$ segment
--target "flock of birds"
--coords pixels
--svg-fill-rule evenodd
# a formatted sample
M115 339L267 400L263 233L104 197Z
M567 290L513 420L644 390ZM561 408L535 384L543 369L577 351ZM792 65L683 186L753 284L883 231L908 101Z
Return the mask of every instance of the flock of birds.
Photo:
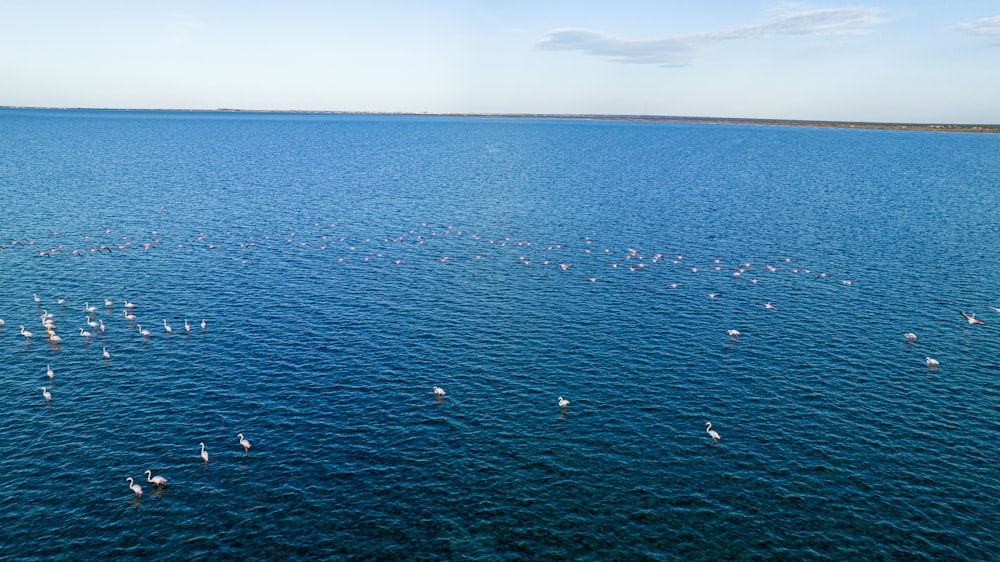
M165 477L158 475L153 477L151 469L143 472L147 478L147 482L152 483L157 489L166 486L168 481ZM140 484L136 484L133 477L126 477L125 480L129 483L129 487L138 499L142 496L143 490ZM243 433L238 433L237 437L244 451L244 456L248 456L251 445L249 441L244 437ZM200 450L200 456L207 467L209 455L205 448L204 442L199 442Z
M599 247L591 238L584 238L580 247L572 248L565 244L544 245L516 239L511 236L491 238L472 233L453 226L435 228L425 223L394 236L350 238L329 233L338 225L313 223L314 230L308 239L297 238L294 232L281 236L261 236L237 237L235 231L224 232L222 240L210 241L207 233L199 233L194 239L173 243L178 249L199 246L206 250L240 250L240 262L246 263L255 251L270 245L279 244L308 249L337 251L332 261L338 263L367 263L379 260L391 265L403 265L415 259L431 259L440 264L464 259L477 260L516 253L517 265L548 267L568 273L581 262L578 268L588 270L579 278L588 284L608 280L608 276L624 271L631 273L649 272L664 264L671 265L668 275L674 277L661 287L671 291L685 286L689 276L714 271L724 274L726 278L756 285L772 274L794 274L821 281L832 277L831 273L817 272L795 265L796 258L782 256L760 268L749 260L731 264L722 258L693 261L682 253L643 252L632 248L617 250L611 247ZM139 242L130 236L121 236L117 243L106 240L84 248L58 244L35 250L39 257L55 258L61 255L106 255L136 249L147 251L167 245L161 233L153 230L148 242ZM104 299L105 315L100 317L96 306L83 302L82 325L77 327L78 335L86 341L102 337L107 329L105 318L111 319L114 306L112 299ZM40 311L39 320L49 342L56 350L64 338L56 333L56 317L46 308L42 308L42 300L34 293L33 300ZM139 322L134 303L125 298L121 315L141 338L151 339L153 333ZM467 245L450 244L451 252L442 254L423 249L431 241L446 238L467 240ZM0 250L36 247L39 243L33 240L21 240L0 246ZM146 470L146 482L158 488L167 485L167 479ZM137 497L142 495L142 487L131 476L125 479ZM986 324L972 313L962 314L969 326ZM707 421L705 430L713 445L721 438ZM51 386L38 387L47 406L52 400ZM35 335L21 323L19 332L28 344ZM761 299L760 307L777 313L778 307L769 300ZM249 452L250 444L241 432L237 436L246 456ZM563 411L570 405L570 401L560 395L555 402ZM713 290L703 294L713 301L723 296L723 291ZM175 332L165 317L160 322L165 335ZM845 277L836 281L845 286L857 285L858 279ZM441 400L447 394L440 386L433 386L433 394ZM738 339L742 335L738 329L730 328L726 332L731 339ZM941 363L928 355L924 362L932 369ZM190 335L193 327L185 317L182 332ZM199 443L201 457L207 464L208 454L203 443ZM99 235L80 234L80 239L88 242L97 239ZM905 332L904 339L914 343L918 337L912 332ZM46 375L51 382L55 376L51 365L46 365ZM607 275L594 274L593 267L606 267ZM111 352L102 344L102 357L110 361ZM105 236L111 238L115 231L103 226ZM202 331L206 331L207 323L204 318L199 323ZM411 248L393 252L409 241ZM53 237L64 236L62 232L50 231ZM55 303L63 308L66 300L58 299ZM6 323L0 318L0 331ZM991 308L1000 314L1000 308Z

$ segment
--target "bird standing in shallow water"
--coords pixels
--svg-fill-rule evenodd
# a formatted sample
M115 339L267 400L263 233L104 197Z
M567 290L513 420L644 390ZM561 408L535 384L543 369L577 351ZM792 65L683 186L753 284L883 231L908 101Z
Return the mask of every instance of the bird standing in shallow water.
M706 422L706 431L712 439L713 443L716 443L720 438L719 434L715 431L711 429L712 425L711 422Z
M45 387L39 387L45 400L46 400L46 404L49 404L51 399L51 395Z
M939 365L939 361L935 359L926 356L925 361L926 365L930 367L935 367Z
M157 487L165 485L167 482L167 478L160 476L151 476L151 470L146 470L145 473L147 476L147 481L152 483Z
M433 386L433 391L436 397L442 397L446 395L446 393L441 387L437 386Z
M206 450L203 442L198 443L200 444L201 450L200 454L206 465L207 465L208 461L208 454Z
M569 400L565 399L561 396L559 396L558 399L558 404L561 408L565 408L570 404Z
M241 445L244 449L245 453L245 456L248 455L248 452L251 445L249 441L245 439L243 434L239 433L237 436Z
M134 479L131 477L127 477L126 479L129 483L130 489L135 493L136 497L141 497L143 492L141 486L134 483Z

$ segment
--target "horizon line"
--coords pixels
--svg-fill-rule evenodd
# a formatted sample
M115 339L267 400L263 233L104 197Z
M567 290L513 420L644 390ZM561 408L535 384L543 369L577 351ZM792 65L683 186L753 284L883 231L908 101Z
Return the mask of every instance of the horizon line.
M780 126L800 126L941 131L962 132L987 132L1000 133L1000 124L974 123L910 122L853 121L837 120L771 118L761 117L726 117L637 114L569 113L503 112L449 112L427 111L385 111L262 109L217 108L213 109L82 107L0 105L0 109L13 109L67 111L123 111L210 113L258 113L320 115L371 115L524 118L578 119L635 121L765 125Z

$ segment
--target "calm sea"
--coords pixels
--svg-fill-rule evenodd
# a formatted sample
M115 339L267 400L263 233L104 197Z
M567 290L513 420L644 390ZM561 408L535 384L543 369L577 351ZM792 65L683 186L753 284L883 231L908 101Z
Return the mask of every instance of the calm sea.
M0 558L15 560L99 559L384 560L914 560L983 560L1000 558L1000 330L1000 136L819 128L498 118L28 110L0 109L0 436ZM146 481L146 469L169 480L163 488ZM47 339L45 313L61 342Z

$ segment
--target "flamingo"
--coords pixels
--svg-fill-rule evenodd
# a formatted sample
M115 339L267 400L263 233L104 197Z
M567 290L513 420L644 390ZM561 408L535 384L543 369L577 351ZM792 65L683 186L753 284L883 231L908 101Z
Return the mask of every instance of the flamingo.
M104 359L108 360L109 358L110 360L110 355L106 348L107 347L102 347L102 352Z
M89 338L93 335L90 331L86 331L81 327L79 328L80 334L81 336Z
M939 361L935 359L926 356L925 361L926 365L930 367L934 367L939 365Z
M124 305L127 309L131 309L136 305L126 300L123 301Z
M165 319L162 320L165 331L169 334L170 333L172 333L172 328L168 325L167 324Z
M113 306L113 302L109 299L104 299L104 303L107 308L111 308Z
M241 445L244 449L245 453L245 457L247 455L250 447L250 443L247 439L246 440L241 432L237 436Z
M54 377L54 373L50 366L51 365L47 365L47 375L50 380L52 380Z
M136 326L139 333L143 336L148 339L150 338L150 333L149 331L142 328L141 324Z
M763 305L763 306L768 309L777 311L777 308L769 302L768 302Z
M0 327L4 326L5 324L4 320L2 319L0 319Z
M433 386L433 391L436 397L442 397L446 395L446 393L443 389L438 386Z
M711 422L706 422L706 431L715 444L720 438L719 434L715 431L711 429L712 425Z
M37 295L33 293L33 299L36 304L40 304L41 300Z
M61 337L60 337L54 333L56 332L50 330L49 332L48 330L48 339L53 343L57 343L61 342Z
M570 401L565 399L561 396L559 396L558 399L558 405L562 408L566 408L570 403Z
M123 310L124 319L125 318L131 322L135 319L135 317L132 313L131 315L128 310Z
M105 327L101 318L98 322L100 331L102 334L104 333L106 328Z
M44 387L39 387L39 390L41 390L43 396L46 401L47 404L49 404L51 399L51 395L49 391Z
M909 341L915 341L917 338L916 334L915 334L911 332L908 332L903 334L904 338L908 340Z
M960 314L967 320L970 325L977 324L981 325L985 325L984 322L975 318L975 313L968 314L960 311Z
M167 482L167 478L160 476L151 476L151 470L146 470L145 473L147 476L147 481L153 483L157 487L165 485Z
M734 329L729 329L728 331L727 329L727 334L732 337L737 337L741 334L738 330Z
M96 307L92 306L90 306L88 302L85 302L85 309L88 313L92 313L96 311Z
M22 324L20 327L20 334L26 338L26 340L31 338L33 334L32 332L28 331L27 332Z
M126 479L129 483L130 489L135 493L136 497L141 497L142 493L142 489L140 485L134 483L134 479L131 477L127 477Z
M201 448L201 452L200 453L201 457L207 465L208 461L208 453L205 449L204 443L200 442L199 444Z
M184 324L185 332L187 332L189 333L191 329L188 323L187 319L184 319Z
M89 317L85 317L85 323L89 325L92 328L98 328L99 324Z
M202 330L205 330L206 328L206 321L204 318L201 322L201 326Z

